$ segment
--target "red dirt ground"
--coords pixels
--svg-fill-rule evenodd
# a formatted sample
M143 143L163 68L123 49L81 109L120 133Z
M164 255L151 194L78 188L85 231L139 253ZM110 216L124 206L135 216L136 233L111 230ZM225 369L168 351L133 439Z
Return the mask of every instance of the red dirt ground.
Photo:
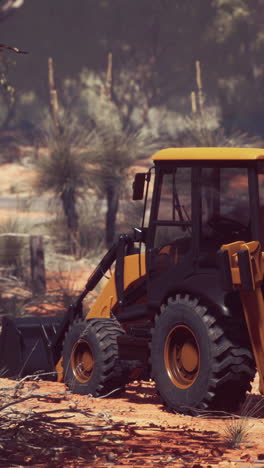
M252 394L248 399L254 407L259 406L258 417L248 419L243 422L248 430L247 439L237 449L230 449L225 439L228 425L233 422L231 418L226 419L211 415L200 417L186 416L167 412L155 394L152 382L130 384L119 398L94 398L67 393L64 384L53 382L27 382L17 394L17 399L25 397L29 394L28 399L11 407L13 412L18 409L22 421L40 413L44 424L38 423L29 427L21 422L15 436L18 440L17 451L10 453L3 442L0 426L0 467L14 466L55 467L104 467L108 466L121 467L140 467L144 464L151 467L190 467L194 468L229 467L264 467L264 402L258 394ZM57 425L50 434L48 416L56 417ZM14 385L12 381L5 379L0 379L1 389Z

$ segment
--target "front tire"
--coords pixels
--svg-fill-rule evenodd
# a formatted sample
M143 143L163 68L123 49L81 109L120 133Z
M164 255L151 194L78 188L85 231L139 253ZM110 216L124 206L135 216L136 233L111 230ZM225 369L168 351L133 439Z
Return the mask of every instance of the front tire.
M62 363L64 371L64 381L73 393L84 394L89 394L95 397L105 395L117 389L123 388L124 384L123 374L119 359L117 339L124 331L115 319L92 319L85 321L76 321L71 327L66 335L63 347L63 359Z
M169 298L167 303L162 306L160 315L156 316L155 327L152 331L151 355L152 377L156 384L157 390L166 406L178 412L188 413L195 409L208 409L230 411L236 411L244 399L247 391L251 389L250 382L255 376L255 364L250 345L249 340L239 334L229 324L228 318L223 317L199 303L197 298L191 299L188 294L184 296L178 295L174 298Z

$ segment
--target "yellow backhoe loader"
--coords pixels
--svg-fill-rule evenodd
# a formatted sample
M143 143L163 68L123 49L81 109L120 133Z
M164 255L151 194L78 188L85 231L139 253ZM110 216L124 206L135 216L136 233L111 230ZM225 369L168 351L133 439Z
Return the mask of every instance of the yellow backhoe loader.
M248 148L168 148L158 152L152 157L153 167L146 173L136 174L133 186L133 200L144 200L142 223L128 234L121 234L118 240L107 253L88 280L85 289L62 317L28 318L19 319L3 318L0 345L0 366L10 378L46 372L50 377L65 382L72 392L97 396L106 395L123 387L132 378L152 378L164 404L173 410L186 413L202 409L221 409L234 412L244 400L257 370L259 374L260 392L264 393L264 314L263 291L264 259L262 250L264 241L264 149ZM112 265L114 271L87 314L83 314L83 300L95 287Z

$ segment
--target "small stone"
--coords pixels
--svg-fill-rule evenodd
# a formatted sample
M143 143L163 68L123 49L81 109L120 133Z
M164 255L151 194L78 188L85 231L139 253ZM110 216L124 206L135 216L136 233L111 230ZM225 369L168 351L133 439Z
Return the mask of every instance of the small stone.
M215 457L217 457L222 456L223 452L221 450L217 448L213 448L211 451L211 455Z
M70 408L68 409L71 409L76 410L77 408L77 404L73 402L71 403L70 403L68 407Z
M220 468L232 468L236 466L236 463L229 461L223 461L219 463L218 466Z
M251 460L251 457L249 453L242 453L240 456L241 461L242 460L249 461Z
M114 452L110 451L106 456L107 460L108 461L112 462L117 458L117 454Z

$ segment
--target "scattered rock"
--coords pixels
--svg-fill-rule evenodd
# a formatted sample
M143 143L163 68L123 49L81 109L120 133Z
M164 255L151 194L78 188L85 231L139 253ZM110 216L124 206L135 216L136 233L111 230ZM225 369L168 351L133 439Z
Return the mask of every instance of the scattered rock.
M72 403L69 403L68 407L70 408L68 409L76 410L77 408L77 404L75 402L71 402Z
M234 462L228 461L223 461L219 463L218 466L220 468L232 468L237 466L238 465Z
M211 451L211 455L215 457L219 457L222 456L223 452L219 449L217 448L213 448Z
M112 462L116 460L117 456L117 454L115 452L111 451L106 455L106 457L107 461Z
M251 459L251 457L249 453L243 453L240 455L240 459L246 461L250 461Z

